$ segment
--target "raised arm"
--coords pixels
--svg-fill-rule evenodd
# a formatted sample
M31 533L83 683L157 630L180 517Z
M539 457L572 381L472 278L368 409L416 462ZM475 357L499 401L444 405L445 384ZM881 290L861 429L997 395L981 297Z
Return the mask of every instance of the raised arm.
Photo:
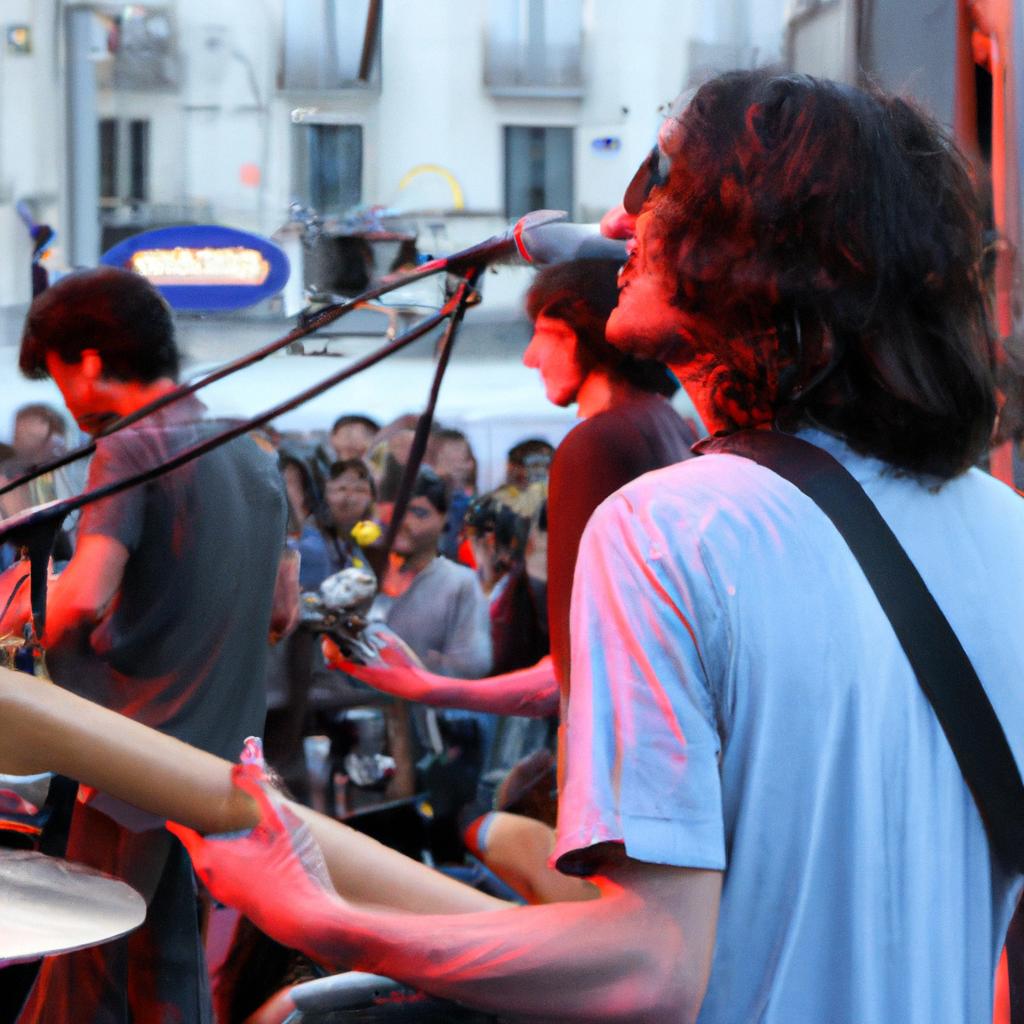
M508 673L477 679L451 678L434 673L410 661L400 646L384 641L380 650L381 664L370 666L356 663L346 658L332 640L324 638L323 651L328 664L381 691L403 699L440 707L540 718L551 716L558 711L559 693L550 656L545 657L534 666Z

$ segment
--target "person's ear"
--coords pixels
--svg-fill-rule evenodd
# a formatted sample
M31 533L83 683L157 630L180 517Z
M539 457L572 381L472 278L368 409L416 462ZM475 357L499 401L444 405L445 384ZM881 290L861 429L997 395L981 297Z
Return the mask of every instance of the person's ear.
M103 363L102 358L96 349L83 349L81 361L81 375L88 380L94 381L99 379L103 373Z

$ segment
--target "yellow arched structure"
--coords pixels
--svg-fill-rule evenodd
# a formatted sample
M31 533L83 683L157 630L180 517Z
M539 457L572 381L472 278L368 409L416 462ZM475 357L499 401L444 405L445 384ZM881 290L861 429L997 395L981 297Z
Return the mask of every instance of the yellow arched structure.
M398 186L399 190L403 189L415 178L424 174L435 174L443 178L450 188L452 196L453 209L461 211L464 207L464 194L458 181L448 169L439 165L427 163L413 166L401 179Z

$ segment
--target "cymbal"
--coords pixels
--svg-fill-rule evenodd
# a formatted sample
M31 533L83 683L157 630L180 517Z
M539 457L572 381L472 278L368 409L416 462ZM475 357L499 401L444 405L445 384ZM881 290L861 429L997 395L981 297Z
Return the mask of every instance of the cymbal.
M34 959L44 955L70 951L101 943L125 934L140 925L145 918L146 908L143 898L127 884L84 866L31 851L0 851L0 965Z

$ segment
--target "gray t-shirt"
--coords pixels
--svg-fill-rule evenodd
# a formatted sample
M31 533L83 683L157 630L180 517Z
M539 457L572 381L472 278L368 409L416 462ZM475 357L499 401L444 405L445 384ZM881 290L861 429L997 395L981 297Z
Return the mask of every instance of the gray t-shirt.
M268 630L276 571L285 536L285 500L274 460L245 436L220 447L173 472L86 507L79 526L79 538L95 533L118 540L129 552L122 583L110 612L98 626L70 635L48 652L48 667L57 684L152 727L230 760L237 759L245 736L262 733L265 710L264 680ZM215 433L223 424L203 419L203 405L188 398L98 443L89 476L89 489L143 470Z
M487 598L472 570L439 556L417 575L403 594L395 599L379 593L369 614L372 619L383 619L413 650L431 671L452 677L481 678L490 670L492 656Z

